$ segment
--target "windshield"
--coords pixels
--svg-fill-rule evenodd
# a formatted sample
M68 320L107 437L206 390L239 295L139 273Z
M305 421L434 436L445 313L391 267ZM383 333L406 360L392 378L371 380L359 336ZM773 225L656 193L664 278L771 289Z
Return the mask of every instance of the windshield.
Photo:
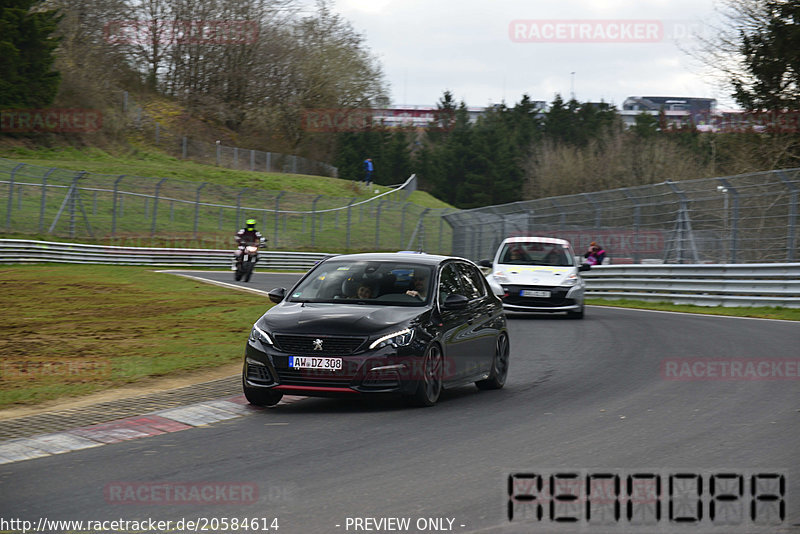
M401 306L422 306L428 301L431 276L431 267L407 262L381 261L363 261L359 262L330 260L320 265L295 289L287 300L291 302L358 303L367 303L372 305Z
M534 242L516 242L514 243L505 243L499 255L497 263L512 265L566 266L574 266L574 261L570 246L556 243Z

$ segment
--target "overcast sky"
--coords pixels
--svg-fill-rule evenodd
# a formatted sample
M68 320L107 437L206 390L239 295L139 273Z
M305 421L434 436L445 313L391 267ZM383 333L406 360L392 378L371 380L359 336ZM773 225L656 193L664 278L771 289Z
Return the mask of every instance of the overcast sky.
M708 23L718 20L712 0L384 0L336 0L335 7L366 39L367 45L382 63L390 87L392 104L434 105L447 88L459 99L476 108L503 101L512 106L525 92L534 100L552 101L557 92L568 98L573 90L579 101L605 101L621 106L626 96L684 96L717 98L719 108L735 108L729 96L721 90L703 66L682 50L696 45L691 33L712 31ZM587 42L587 34L594 40L608 39L612 42ZM582 22L582 28L570 22Z

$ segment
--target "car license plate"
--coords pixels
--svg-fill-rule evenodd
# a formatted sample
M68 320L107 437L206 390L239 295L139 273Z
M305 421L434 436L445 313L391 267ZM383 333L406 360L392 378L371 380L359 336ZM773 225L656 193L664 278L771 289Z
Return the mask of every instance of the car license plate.
M342 370L342 358L307 357L289 356L289 367L297 369L310 369L333 370Z
M524 297L551 298L551 291L533 290L521 290L520 296Z

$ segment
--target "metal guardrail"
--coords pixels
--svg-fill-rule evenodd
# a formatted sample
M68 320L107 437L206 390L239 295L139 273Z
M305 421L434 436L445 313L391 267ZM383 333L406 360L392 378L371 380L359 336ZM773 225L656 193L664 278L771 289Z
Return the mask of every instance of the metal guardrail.
M586 296L613 299L628 299L652 301L667 301L677 304L691 304L709 306L775 306L800 308L800 263L770 263L763 264L683 265L642 265L598 266L583 274L587 287Z
M230 268L233 256L233 249L227 250L125 247L8 239L2 239L0 243L0 264L68 263L125 265L147 265L161 267L195 267ZM320 253L261 251L257 269L307 270L329 254Z
M587 284L586 296L613 299L629 299L713 306L776 306L800 308L800 263L770 263L764 264L687 265L624 265L598 266L583 274ZM0 264L65 263L128 265L145 265L157 267L206 267L229 269L232 258L233 250L124 247L7 239L0 241ZM329 254L321 253L262 251L258 269L307 270Z

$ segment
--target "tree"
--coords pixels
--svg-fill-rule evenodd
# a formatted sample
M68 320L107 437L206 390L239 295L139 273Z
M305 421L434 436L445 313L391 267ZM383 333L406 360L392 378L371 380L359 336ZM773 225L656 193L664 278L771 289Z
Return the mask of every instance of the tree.
M33 9L38 2L34 0L6 0L0 8L0 108L42 107L51 104L58 90L60 74L52 69L55 59L54 52L58 45L58 39L53 35L56 30L59 18L55 11L37 11Z
M739 51L743 57L746 75L733 77L734 96L738 103L748 110L764 110L779 111L788 109L797 110L800 105L800 4L796 1L766 1L763 6L764 22L761 27L749 31L742 29Z

